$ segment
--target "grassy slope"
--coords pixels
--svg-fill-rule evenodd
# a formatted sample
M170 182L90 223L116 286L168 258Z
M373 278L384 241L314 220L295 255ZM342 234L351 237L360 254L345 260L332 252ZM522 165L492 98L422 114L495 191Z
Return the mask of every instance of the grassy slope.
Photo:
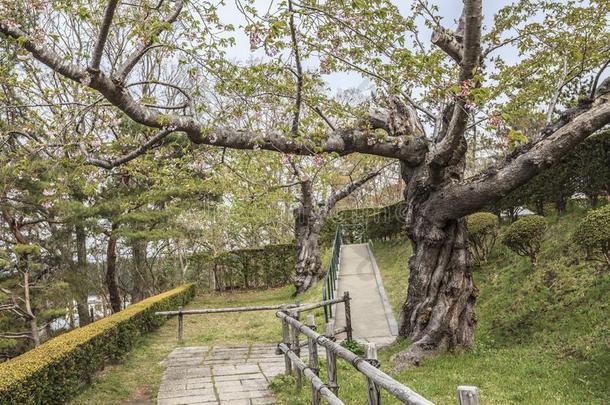
M548 217L550 225L543 247L539 263L535 269L524 259L517 256L498 245L489 262L482 268L475 271L475 282L480 291L477 304L478 325L476 347L466 354L446 354L426 361L423 366L393 375L397 379L438 404L456 404L455 390L458 385L476 385L481 389L482 404L595 404L610 403L610 320L608 316L610 303L610 274L599 271L596 266L582 260L582 256L570 243L570 236L582 213L574 212L562 218ZM374 250L391 304L397 315L405 293L408 274L405 264L410 252L409 244L405 240L375 243ZM358 374L346 366L339 372L342 399L349 404L361 404L365 383ZM308 393L304 393L298 399L290 395L291 390L289 382L284 382L279 394L284 404L307 404ZM389 357L407 343L399 342L395 346L381 352L382 369L391 373ZM390 398L383 403L399 403Z

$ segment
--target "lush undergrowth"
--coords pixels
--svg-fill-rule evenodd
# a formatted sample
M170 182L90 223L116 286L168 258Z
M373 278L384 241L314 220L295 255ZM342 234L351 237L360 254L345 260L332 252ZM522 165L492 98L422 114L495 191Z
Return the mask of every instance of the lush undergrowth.
M380 352L381 368L437 404L457 404L455 392L458 385L474 385L479 386L483 404L604 404L610 396L610 320L608 316L610 303L610 274L585 259L569 239L583 213L576 211L560 218L548 217L549 226L536 267L498 244L487 263L473 273L479 292L477 307L478 322L476 346L471 352L460 354L445 354L426 361L421 367L393 375L389 358L408 343L400 342ZM123 401L154 398L163 371L158 363L177 346L175 332L176 322L173 318L161 329L143 338L141 345L120 365L110 367L95 379L94 384L78 398L77 403L119 403ZM194 316L186 318L184 346L224 344L242 344L246 342L277 342L280 335L279 325L272 311L259 313ZM406 290L407 270L405 265L411 249L405 240L375 243L374 249L390 302L397 315ZM271 290L203 295L196 298L188 307L211 307L256 305L291 302L292 287ZM340 397L348 404L362 404L366 388L364 378L343 362L339 360ZM273 382L278 398L284 405L308 404L309 389L304 389L300 395L295 395L290 378L278 378ZM321 289L321 285L301 298L302 302L318 300ZM384 393L384 404L399 403Z

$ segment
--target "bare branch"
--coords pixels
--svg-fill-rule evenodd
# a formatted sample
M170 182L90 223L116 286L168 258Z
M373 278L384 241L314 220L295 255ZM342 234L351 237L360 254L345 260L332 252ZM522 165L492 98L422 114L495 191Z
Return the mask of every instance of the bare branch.
M435 173L447 165L457 151L458 157L462 156L466 151L464 135L469 116L468 99L468 90L476 85L472 80L479 65L481 50L480 44L481 38L482 10L481 0L465 0L463 16L464 26L464 36L463 41L464 47L459 79L461 85L465 90L456 97L450 122L445 135L437 147L429 164Z
M288 0L288 7L290 15L289 18L289 24L291 37L292 49L295 58L296 72L296 88L295 109L293 113L293 120L291 130L293 136L298 136L300 114L301 112L303 78L303 74L300 55L297 39L297 35L294 17L294 13L292 0Z
M442 50L448 55L455 61L459 64L462 61L464 52L463 46L456 38L453 34L444 29L438 28L433 33L431 38L431 42Z
M131 152L120 158L110 160L87 157L84 162L86 164L97 166L108 170L126 163L137 158L145 153L167 136L173 132L169 130L162 130L146 142Z
M339 201L345 198L372 179L379 175L383 169L388 166L384 166L378 170L369 172L357 179L348 184L341 189L331 195L325 204L325 209L328 213Z
M114 78L117 82L121 83L125 82L126 78L142 57L150 50L160 46L158 45L153 45L153 37L157 35L162 31L164 26L163 24L158 24L159 27L154 34L145 39L136 51L132 53L130 57L123 63L114 76ZM167 24L171 24L176 21L183 7L183 0L177 0L169 15L165 18L164 22Z
M601 76L605 70L610 64L610 60L609 58L602 66L596 75L592 84L590 95L591 100L595 97L596 93L598 90L598 82Z
M106 7L97 40L94 49L89 67L89 70L94 71L98 71L100 67L100 64L103 52L115 11L118 4L118 0L109 0Z

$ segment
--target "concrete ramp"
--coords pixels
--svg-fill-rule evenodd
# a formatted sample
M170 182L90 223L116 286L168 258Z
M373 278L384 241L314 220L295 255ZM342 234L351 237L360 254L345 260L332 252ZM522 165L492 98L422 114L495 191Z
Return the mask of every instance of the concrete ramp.
M368 244L349 244L341 246L341 256L337 296L342 296L345 291L350 292L353 335L355 339L361 342L373 342L380 346L387 345L395 341L398 331L397 324L383 287L383 283L373 253ZM345 327L345 315L343 305L339 304L336 308L336 328Z

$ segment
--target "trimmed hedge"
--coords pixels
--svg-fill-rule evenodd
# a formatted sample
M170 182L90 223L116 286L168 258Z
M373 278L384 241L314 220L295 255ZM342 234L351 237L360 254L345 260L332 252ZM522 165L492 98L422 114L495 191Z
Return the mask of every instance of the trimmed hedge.
M580 223L577 228L573 236L573 240L582 248L586 251L589 258L598 259L605 262L610 268L610 204L603 207L590 211Z
M342 233L345 241L350 242L385 239L392 238L404 234L405 230L405 222L406 204L403 200L399 202L388 206L377 208L368 208L345 210L340 211L333 215L328 219L323 227L320 239L320 243L325 246L332 245L337 225L343 225Z
M124 310L83 327L71 331L50 340L40 346L4 363L0 364L0 404L48 404L63 403L81 389L83 385L89 383L94 373L103 368L104 364L107 360L118 360L131 350L140 335L158 327L165 322L165 317L154 316L155 311L175 309L191 300L195 293L194 284L188 284L152 297L132 305Z
M243 249L226 252L212 258L210 263L214 268L217 279L216 284L216 290L243 288L278 287L291 282L295 266L295 244L278 244L256 249Z
M536 264L537 256L540 250L542 240L547 228L546 220L542 216L533 215L521 218L509 226L502 237L502 243L521 256L529 257L532 264Z

